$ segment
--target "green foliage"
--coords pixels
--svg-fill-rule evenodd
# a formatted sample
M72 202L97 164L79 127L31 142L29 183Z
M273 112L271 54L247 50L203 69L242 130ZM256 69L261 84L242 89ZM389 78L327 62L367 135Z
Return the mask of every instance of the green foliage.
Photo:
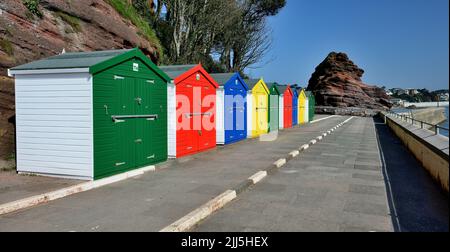
M162 48L160 41L156 35L155 31L153 30L149 24L138 12L133 5L128 5L127 1L121 0L107 0L108 3L123 17L131 21L144 35L149 42L158 49L158 51L160 58L163 57Z
M80 19L78 18L63 12L59 12L61 11L57 12L56 11L56 15L60 17L61 19L72 27L75 32L81 32L82 28L80 24Z
M25 5L31 14L36 16L40 18L44 17L43 16L42 12L39 9L39 4L40 0L22 0L24 5Z
M15 159L15 153L11 153L6 159L6 161L16 160Z
M9 40L0 38L0 48L10 56L12 56L14 51L11 43Z

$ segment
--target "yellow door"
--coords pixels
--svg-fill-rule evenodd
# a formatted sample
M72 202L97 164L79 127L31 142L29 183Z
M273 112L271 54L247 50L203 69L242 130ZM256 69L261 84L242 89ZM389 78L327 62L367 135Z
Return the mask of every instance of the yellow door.
M299 119L299 124L305 124L306 122L305 114L306 112L306 96L303 90L302 90L299 96L299 113L298 111Z
M258 137L261 135L268 133L268 115L269 111L268 104L268 98L269 98L267 90L264 86L264 84L260 82L255 87L253 90L253 104L255 104L253 114L253 124L252 137Z

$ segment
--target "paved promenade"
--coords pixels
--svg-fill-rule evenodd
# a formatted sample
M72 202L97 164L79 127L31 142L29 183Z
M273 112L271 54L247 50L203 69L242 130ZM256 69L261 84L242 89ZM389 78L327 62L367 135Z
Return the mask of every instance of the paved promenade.
M234 187L256 172L265 168L298 147L347 119L347 117L334 117L317 123L283 131L275 142L261 142L257 139L244 141L240 143L179 160L167 162L161 166L166 168L155 173L149 173L139 177L68 197L35 207L6 215L0 216L0 231L158 231L230 188Z
M378 150L374 124L372 118L355 118L323 141L302 153L299 157L292 160L280 171L241 195L238 199L200 224L194 231L318 231L360 231L364 232L375 231L394 231L389 211L386 191L381 166L381 162Z
M16 212L0 216L0 231L158 231L178 220L224 192L239 185L257 172L269 167L276 161L344 121L349 122L294 158L277 171L242 193L234 200L198 224L192 231L257 231L360 231L364 232L377 231L381 232L404 231L448 231L448 195L443 194L414 158L382 122L369 118L353 118L336 116L311 124L282 131L276 140L268 142L252 139L190 157L169 161L160 165L158 171L33 207Z

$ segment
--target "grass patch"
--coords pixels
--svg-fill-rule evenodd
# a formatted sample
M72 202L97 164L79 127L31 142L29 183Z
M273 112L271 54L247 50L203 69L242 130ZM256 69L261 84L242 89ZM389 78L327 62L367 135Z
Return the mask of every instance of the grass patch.
M10 41L6 39L1 39L0 37L0 48L5 52L6 52L7 55L12 56L14 52L12 45Z
M145 20L137 11L134 6L130 5L125 1L121 0L107 0L108 3L123 17L131 21L143 34L146 39L153 45L157 48L160 58L163 58L162 47L160 41L155 32Z
M42 12L39 10L39 6L40 0L22 0L23 3L27 8L31 14L36 16L40 18L44 17L43 16Z
M6 161L11 161L15 160L15 153L13 153L9 155L6 159Z
M82 28L80 23L80 19L78 18L63 12L56 12L56 15L61 18L61 19L72 27L75 32L81 32Z

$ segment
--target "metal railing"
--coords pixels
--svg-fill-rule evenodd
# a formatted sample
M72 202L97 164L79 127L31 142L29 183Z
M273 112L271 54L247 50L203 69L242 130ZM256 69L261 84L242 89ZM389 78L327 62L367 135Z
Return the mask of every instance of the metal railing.
M422 129L425 129L425 126L430 126L426 129L432 129L430 130L434 131L435 135L439 135L441 131L441 130L449 132L449 129L441 126L440 125L432 124L422 121L415 119L407 115L397 113L390 111L388 111L389 114L395 116L395 117L412 124L413 125L420 125L421 130Z

